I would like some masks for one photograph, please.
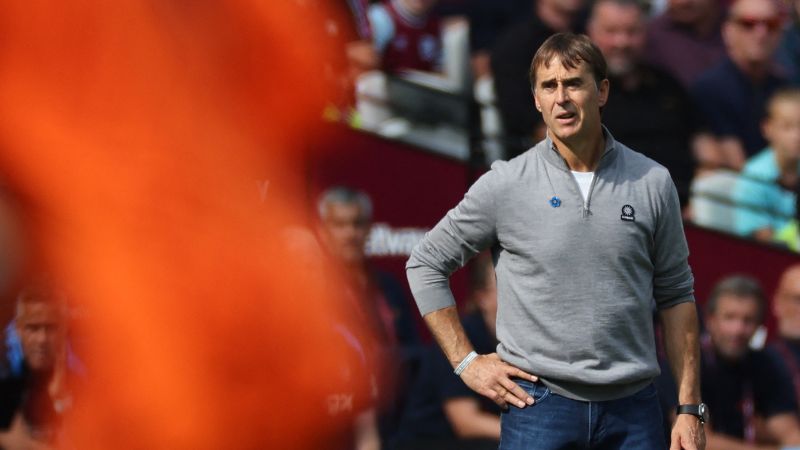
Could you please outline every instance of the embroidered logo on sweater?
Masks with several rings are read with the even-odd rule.
[[[621,213],[622,211],[621,220],[635,222],[635,212],[634,208],[630,205],[625,204],[622,208]]]

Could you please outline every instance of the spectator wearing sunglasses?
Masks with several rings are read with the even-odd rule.
[[[745,160],[766,146],[766,142],[760,131],[760,124],[765,116],[766,102],[778,88],[786,84],[787,80],[779,73],[773,61],[781,36],[783,20],[778,3],[774,0],[737,0],[732,3],[722,29],[723,38],[728,56],[718,65],[699,76],[691,91],[699,111],[704,117],[711,132],[716,136],[716,145],[711,150],[696,155],[700,167],[713,169],[723,167],[739,170],[743,167]]]

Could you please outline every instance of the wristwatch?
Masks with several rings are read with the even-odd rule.
[[[699,404],[693,404],[679,405],[677,408],[677,414],[688,414],[696,416],[700,421],[701,423],[705,424],[709,419],[709,414],[707,406],[704,402]]]

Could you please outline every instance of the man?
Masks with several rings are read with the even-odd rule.
[[[698,373],[697,322],[687,250],[675,188],[666,169],[621,144],[601,125],[600,108],[606,104],[609,90],[604,57],[586,36],[565,33],[551,36],[534,55],[530,72],[534,101],[548,129],[546,139],[510,162],[498,162],[470,188],[463,200],[416,246],[407,265],[408,279],[424,319],[453,367],[469,387],[508,408],[502,420],[501,449],[613,448],[638,449],[663,449],[660,411],[652,381],[658,372],[651,316],[653,301],[660,312],[670,359],[680,386],[678,395],[684,414],[679,415],[672,433],[673,448],[702,449],[704,444]],[[497,353],[477,355],[462,329],[447,282],[449,275],[477,252],[492,246],[498,288]]]
[[[748,277],[730,276],[716,285],[706,305],[706,327],[709,334],[703,338],[702,355],[701,385],[704,398],[712,411],[711,420],[706,429],[709,450],[749,450],[773,448],[766,445],[780,444],[784,446],[800,445],[800,426],[795,415],[797,406],[794,400],[793,390],[787,374],[776,359],[770,357],[765,352],[750,350],[749,343],[757,329],[763,322],[765,307],[763,292],[756,281]]]
[[[693,106],[687,92],[672,76],[643,62],[645,42],[645,13],[639,0],[598,0],[594,3],[587,27],[588,35],[602,52],[608,64],[609,79],[612,88],[609,94],[609,101],[603,109],[603,123],[612,130],[617,139],[667,167],[677,188],[682,206],[687,204],[690,183],[695,173],[689,148],[693,142],[699,143],[705,139],[694,139],[697,125]]]
[[[746,159],[765,147],[766,142],[760,131],[760,125],[765,113],[765,108],[768,98],[787,81],[774,70],[774,55],[780,39],[783,22],[779,7],[774,0],[737,0],[731,6],[722,30],[728,56],[718,65],[699,76],[691,91],[699,111],[718,141],[717,150],[699,156],[699,164],[706,168],[727,167],[738,171],[742,169]]]
[[[0,447],[8,449],[45,448],[45,444],[52,444],[57,441],[62,417],[73,405],[72,386],[79,372],[78,363],[67,351],[67,306],[63,294],[48,287],[36,285],[26,288],[18,295],[14,324],[15,338],[9,341],[18,342],[21,352],[17,355],[14,342],[9,345],[8,356],[0,377],[0,421],[4,430],[0,433]]]
[[[372,204],[366,193],[338,185],[323,192],[318,203],[318,211],[320,220],[319,235],[323,249],[334,262],[348,286],[352,313],[368,332],[368,336],[358,336],[362,343],[371,367],[376,367],[378,423],[382,442],[387,446],[394,437],[404,408],[408,386],[412,381],[418,365],[419,337],[409,304],[399,283],[389,274],[373,269],[367,261],[365,248],[372,220]]]
[[[686,89],[692,86],[698,76],[721,61],[725,55],[725,47],[722,39],[721,28],[724,16],[722,4],[717,0],[669,0],[666,11],[651,21],[647,27],[647,42],[645,54],[649,62],[676,77]]]
[[[540,45],[553,33],[570,31],[582,32],[585,24],[585,0],[537,0],[534,5],[531,17],[512,26],[496,40],[491,51],[491,68],[494,78],[494,88],[497,100],[497,106],[501,116],[506,142],[506,151],[509,158],[521,153],[544,137],[544,124],[530,103],[530,87],[523,74],[527,71],[530,62]]]
[[[449,361],[435,345],[427,353],[423,360],[402,427],[405,438],[399,450],[496,450],[500,435],[500,410],[495,403],[471,390],[453,373]],[[462,320],[467,337],[479,352],[492,354],[497,344],[495,326],[497,311],[497,291],[491,257],[488,253],[484,253],[470,262],[469,293],[465,315]]]
[[[344,186],[335,186],[322,193],[318,205],[320,225],[318,234],[324,251],[341,270],[342,274],[349,283],[365,314],[378,320],[368,325],[373,327],[373,332],[382,342],[394,342],[404,346],[416,346],[420,342],[415,323],[401,286],[390,274],[374,269],[368,262],[366,252],[366,244],[372,222],[372,202],[366,193]]]

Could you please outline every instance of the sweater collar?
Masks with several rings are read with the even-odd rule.
[[[544,146],[542,153],[544,157],[549,163],[558,168],[565,171],[570,170],[565,160],[558,151],[548,133],[545,139],[542,143]],[[605,146],[604,151],[597,168],[598,170],[611,162],[619,152],[615,151],[617,146],[616,142],[612,135],[606,127],[602,124],[602,130],[605,140]]]

